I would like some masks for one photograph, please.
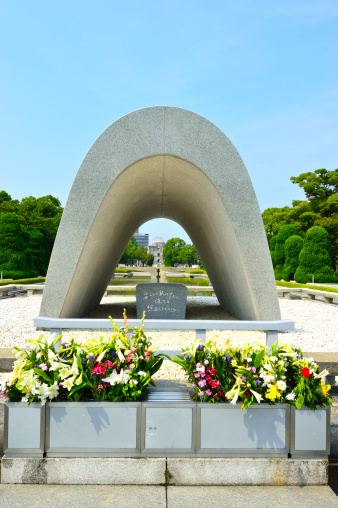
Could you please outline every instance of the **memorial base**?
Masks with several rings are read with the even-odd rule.
[[[47,405],[5,402],[5,429],[4,452],[6,457],[150,457],[284,457],[327,458],[329,453],[330,419],[329,409],[307,410],[297,411],[285,404],[270,406],[266,404],[254,405],[245,410],[241,410],[241,405],[197,403],[190,400],[187,395],[182,401],[169,402],[167,392],[163,392],[163,402],[159,393],[157,401],[131,402],[54,402]]]
[[[1,484],[77,485],[140,485],[233,486],[314,486],[326,485],[328,481],[328,461],[323,459],[251,458],[141,458],[137,459],[129,458],[2,458]]]

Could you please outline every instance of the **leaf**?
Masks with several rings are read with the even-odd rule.
[[[81,385],[75,386],[72,388],[69,394],[69,397],[73,395],[74,393],[83,388],[86,386],[86,383],[82,383]]]
[[[259,368],[265,355],[266,354],[264,350],[261,350],[256,356],[254,362],[254,366],[257,370]]]
[[[162,364],[164,359],[163,358],[157,362],[149,371],[149,375],[151,376],[157,372],[160,368]]]
[[[33,368],[34,372],[40,376],[48,382],[51,383],[51,379],[43,370],[38,368]]]
[[[302,394],[299,394],[296,400],[295,405],[298,410],[303,406],[304,402],[304,398]]]

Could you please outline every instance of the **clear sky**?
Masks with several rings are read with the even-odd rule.
[[[239,152],[250,174],[261,209],[291,205],[292,199],[304,199],[303,190],[290,182],[290,177],[320,168],[332,170],[338,166],[338,1],[332,0],[104,0],[0,0],[0,187],[17,199],[32,195],[37,197],[53,193],[65,205],[74,177],[88,149],[105,128],[120,117],[136,109],[157,105],[177,106],[194,111],[217,125],[231,140]],[[157,219],[140,227],[140,232],[148,232],[151,239],[158,234],[166,239],[177,236],[190,241],[182,229],[171,221]]]

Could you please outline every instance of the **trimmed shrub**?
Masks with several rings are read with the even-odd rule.
[[[37,283],[44,282],[46,278],[44,277],[40,277],[38,278],[34,278],[20,279],[5,281],[3,280],[2,282],[0,279],[0,286],[2,286],[10,284],[33,284]]]
[[[276,280],[276,284],[277,286],[295,288],[297,287],[318,290],[331,292],[336,293],[338,293],[338,289],[328,286],[320,286],[297,283],[292,282],[280,281]]]
[[[299,263],[299,255],[301,250],[303,246],[303,238],[297,235],[293,235],[286,240],[284,245],[285,257],[285,262],[282,274],[283,275],[283,279],[289,281],[291,277],[294,278],[294,275],[298,267]]]
[[[275,271],[275,278],[279,279],[283,278],[283,271],[285,260],[285,254],[284,245],[286,240],[290,237],[294,235],[298,235],[299,234],[298,230],[295,226],[291,225],[284,225],[279,231],[276,237],[275,247],[274,251],[273,260],[275,268],[274,273]]]
[[[299,265],[295,274],[295,280],[301,283],[312,282],[312,275],[314,275],[314,281],[322,283],[329,282],[338,282],[331,265],[330,248],[329,236],[325,229],[318,226],[316,226],[309,229],[306,234],[304,241],[304,244],[299,256]]]
[[[185,270],[185,273],[194,274],[204,274],[208,273],[204,270],[200,269],[193,269],[189,270]]]

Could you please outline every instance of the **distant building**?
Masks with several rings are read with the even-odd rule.
[[[147,233],[143,234],[138,232],[140,231],[138,230],[137,230],[134,235],[135,238],[138,245],[139,246],[143,245],[144,246],[148,247],[149,243],[149,234]]]
[[[152,245],[148,246],[148,251],[149,253],[154,255],[154,260],[153,264],[156,265],[162,265],[164,264],[163,257],[163,249],[165,244],[165,240],[161,237],[157,236],[159,237],[155,237],[152,241]]]

